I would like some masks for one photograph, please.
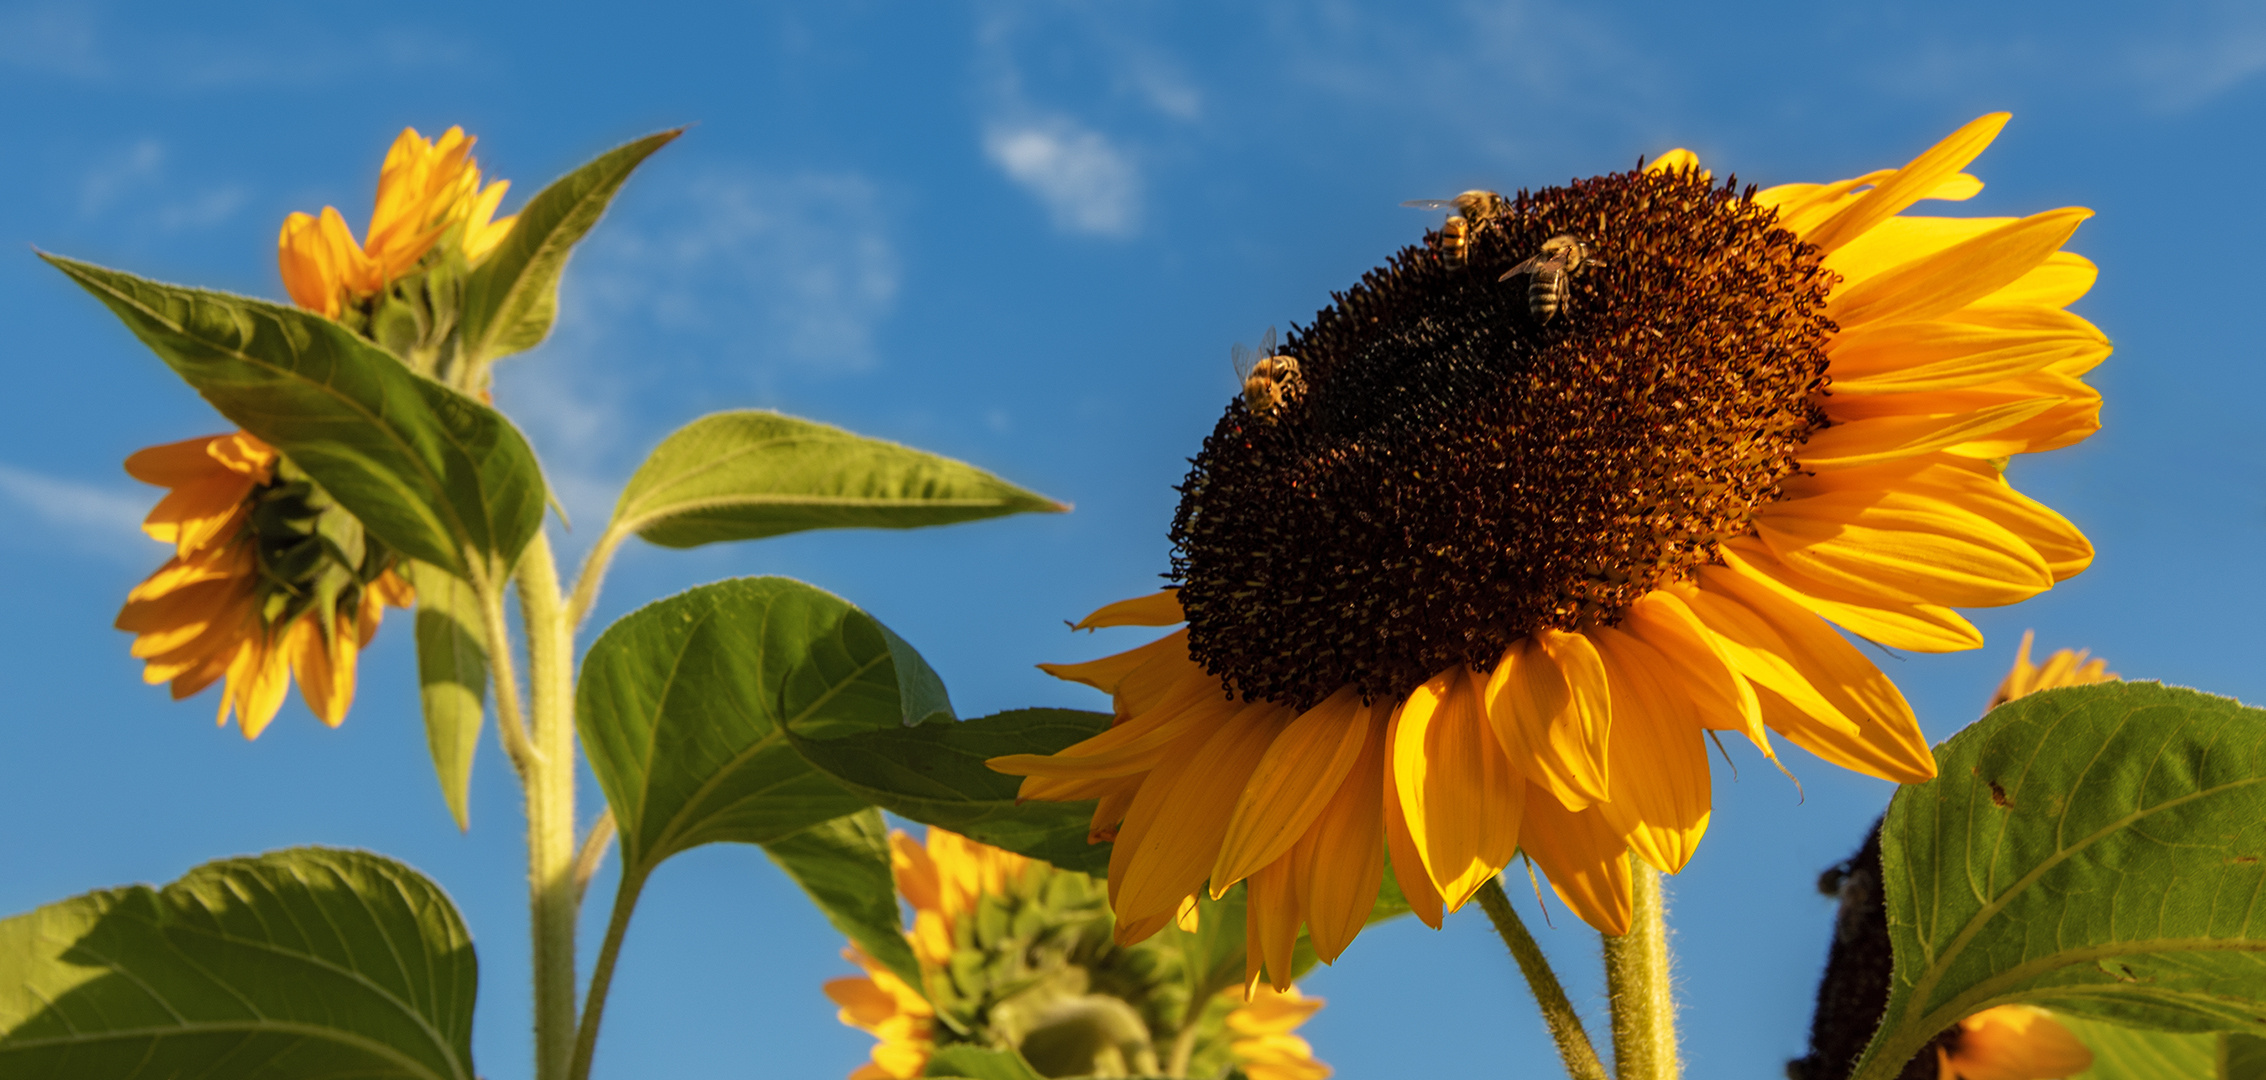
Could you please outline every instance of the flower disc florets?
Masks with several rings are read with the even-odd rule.
[[[1266,424],[1233,401],[1192,465],[1173,530],[1178,598],[1188,617],[1190,654],[1244,697],[1307,706],[1348,684],[1370,699],[1395,699],[1458,662],[1486,672],[1509,646],[1542,627],[1570,630],[1590,619],[1610,624],[1626,604],[1716,558],[1719,541],[1749,533],[1753,509],[1776,498],[1806,437],[1825,422],[1819,406],[1832,323],[1822,314],[1834,274],[1767,209],[1689,169],[1610,175],[1516,196],[1501,215],[1477,225],[1461,260],[1433,233],[1426,245],[1404,249],[1287,339],[1306,389]],[[1588,252],[1566,275],[1559,309],[1546,319],[1530,301],[1531,272],[1497,280],[1566,234]]]

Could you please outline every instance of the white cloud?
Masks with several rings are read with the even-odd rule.
[[[80,213],[91,217],[100,213],[130,191],[154,183],[162,174],[167,155],[165,144],[154,138],[144,138],[123,149],[106,157],[83,175],[80,185]]]
[[[154,500],[116,488],[66,480],[7,465],[0,465],[0,495],[26,512],[50,534],[61,533],[66,541],[56,546],[122,556],[146,555],[157,548],[144,542],[139,526]]]
[[[1047,208],[1054,225],[1063,231],[1115,237],[1129,236],[1138,228],[1142,189],[1141,175],[1130,157],[1100,134],[1060,117],[1021,124],[996,123],[984,133],[986,155],[1014,181],[1036,195]]]
[[[26,4],[0,12],[0,64],[18,69],[87,80],[102,78],[111,70],[99,52],[95,20],[85,7],[66,4]]]
[[[2209,101],[2266,72],[2266,14],[2248,7],[2230,10],[2220,25],[2206,28],[2183,39],[2157,41],[2133,48],[2128,63],[2132,77],[2148,90],[2152,104],[2167,111],[2183,111]]]

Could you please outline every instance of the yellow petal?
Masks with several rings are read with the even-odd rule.
[[[355,690],[356,644],[352,625],[340,624],[337,633],[326,635],[319,619],[310,614],[295,620],[285,632],[283,644],[303,699],[314,714],[328,726],[337,727],[341,724],[351,706]]]
[[[1607,740],[1611,714],[1610,698],[1602,664],[1587,637],[1543,627],[1509,648],[1485,685],[1484,698],[1488,719],[1508,758],[1530,779],[1543,786],[1571,810],[1606,799]]]
[[[220,708],[220,722],[225,725],[230,708],[234,709],[240,729],[247,740],[255,739],[279,711],[289,687],[289,668],[283,652],[257,640],[247,639],[229,668],[226,687]]]
[[[1459,666],[1436,676],[1410,694],[1401,707],[1392,752],[1393,780],[1413,845],[1448,910],[1458,909],[1513,856],[1518,846],[1525,781],[1507,758],[1488,721],[1474,676]]]
[[[1778,211],[1780,225],[1799,235],[1803,235],[1844,207],[1863,196],[1861,189],[1876,185],[1894,176],[1897,170],[1884,169],[1829,184],[1801,183],[1779,185],[1759,191],[1753,199],[1757,204]]]
[[[2009,285],[1975,302],[1974,308],[2009,306],[2038,306],[2046,308],[2064,308],[2089,292],[2098,275],[2097,267],[2089,260],[2073,252],[2059,251]]]
[[[1293,977],[1294,950],[1303,917],[1289,859],[1281,859],[1265,867],[1246,881],[1246,991],[1247,997],[1257,985],[1263,969],[1267,980],[1278,990],[1289,988]]]
[[[1694,852],[1710,821],[1710,774],[1700,724],[1692,706],[1692,688],[1676,677],[1668,658],[1631,635],[1608,627],[1591,631],[1611,680],[1616,711],[1611,730],[1613,770],[1610,779],[1611,798],[1597,807],[1608,823],[1625,838],[1630,849],[1663,872],[1679,873]]]
[[[1704,183],[1711,178],[1711,173],[1701,169],[1698,156],[1688,149],[1678,148],[1666,152],[1644,166],[1645,173],[1680,172],[1696,172]]]
[[[1108,880],[1113,908],[1121,920],[1136,920],[1176,910],[1179,900],[1202,885],[1220,850],[1231,812],[1272,741],[1294,715],[1288,708],[1258,702],[1231,713],[1195,754],[1167,759],[1154,770],[1133,801],[1112,851]]]
[[[2033,398],[2004,403],[1986,408],[1917,415],[1896,415],[1844,420],[1811,434],[1797,456],[1803,468],[1818,470],[1854,467],[1936,452],[1995,435],[2053,409],[2057,399]],[[1835,414],[1838,401],[1828,405],[1829,416]]]
[[[1085,630],[1121,626],[1162,626],[1175,625],[1186,621],[1174,588],[1110,604],[1093,612],[1075,625],[1074,629]]]
[[[1263,865],[1283,856],[1313,825],[1361,756],[1368,740],[1369,710],[1355,689],[1347,685],[1293,720],[1270,744],[1238,800],[1209,879],[1214,899]]]
[[[1699,587],[1681,595],[1724,643],[1743,675],[1755,685],[1767,723],[1813,753],[1835,764],[1901,783],[1921,782],[1935,776],[1934,758],[1910,708],[1896,687],[1862,654],[1816,616],[1728,567],[1702,566],[1696,574]]]
[[[1844,331],[1868,324],[1925,321],[1948,313],[2009,286],[2046,261],[2093,212],[2083,208],[2064,208],[2036,214],[1926,256],[1916,258],[1834,294],[1828,304],[1828,314]]]
[[[2079,530],[2062,515],[2011,488],[1995,465],[1958,454],[1945,453],[1867,468],[1790,478],[1783,489],[1789,501],[1820,495],[1844,495],[1857,492],[1895,490],[1948,503],[2003,528],[2033,550],[2058,582],[2086,569],[2094,555],[2091,544]]]
[[[2053,573],[2033,547],[2004,527],[1953,502],[1925,493],[1893,488],[1886,491],[1837,493],[1782,500],[1765,506],[1753,521],[1762,543],[1783,562],[1804,574],[1844,589],[1904,603],[1968,607],[2002,606],[2025,600],[2053,586]]]
[[[1041,663],[1035,666],[1056,678],[1085,684],[1113,694],[1145,668],[1152,668],[1148,680],[1163,683],[1154,691],[1157,697],[1188,667],[1193,666],[1186,656],[1186,630],[1179,630],[1166,637],[1134,649],[1084,662],[1068,664]],[[1130,711],[1143,711],[1155,702],[1137,703]]]
[[[2015,331],[1950,320],[1881,325],[1850,332],[1836,337],[1829,372],[1834,396],[1907,393],[1976,387],[2052,367],[2059,371],[2066,365],[2088,370],[2111,352],[2107,337],[2079,318],[2056,312],[2076,325],[2045,331]]]
[[[2032,1005],[2000,1005],[1962,1020],[1957,1050],[1948,1054],[1948,1067],[1964,1080],[2053,1080],[2074,1076],[2091,1068],[2094,1058],[2090,1050],[2047,1012]]]
[[[1243,707],[1225,696],[1215,679],[1192,667],[1192,672],[1164,703],[1052,755],[1017,754],[987,760],[987,767],[1012,775],[1069,779],[1102,779],[1128,776],[1157,768],[1183,738],[1209,729]]]
[[[1722,554],[1729,565],[1782,596],[1857,635],[1891,648],[1930,653],[1962,651],[1982,646],[1982,634],[1957,612],[1939,605],[1899,603],[1874,595],[1841,588],[1800,573],[1776,558],[1759,540],[1739,537],[1722,545]]]
[[[1802,234],[1802,239],[1830,253],[1939,189],[1985,150],[2010,118],[2008,113],[1991,113],[1970,122],[1922,154],[1860,198],[1847,205],[1819,226]]]
[[[1548,877],[1554,891],[1578,916],[1602,933],[1618,936],[1629,932],[1632,912],[1631,881],[1624,842],[1596,807],[1579,813],[1566,810],[1542,788],[1530,785],[1522,848]]]
[[[1388,753],[1384,718],[1372,712],[1363,725],[1367,731],[1362,755],[1313,826],[1302,837],[1294,849],[1293,870],[1303,870],[1302,895],[1313,949],[1324,963],[1333,963],[1365,925],[1381,889],[1387,843],[1382,805],[1385,769]]]
[[[1417,917],[1429,927],[1439,930],[1444,916],[1444,900],[1432,882],[1412,835],[1398,793],[1399,786],[1391,773],[1393,767],[1391,749],[1399,740],[1400,709],[1396,709],[1388,723],[1384,743],[1387,749],[1382,764],[1381,788],[1386,842],[1395,881]]]
[[[1837,288],[1846,289],[1907,261],[1934,253],[2018,220],[2010,217],[1957,217],[1907,216],[1884,220],[1864,235],[1833,253],[1823,263],[1826,269],[1839,273],[1843,279]]]
[[[1666,590],[1653,590],[1625,610],[1622,629],[1654,649],[1669,667],[1665,669],[1690,697],[1696,722],[1702,727],[1745,732],[1767,756],[1773,756],[1753,688],[1738,673],[1720,643],[1683,600]]]

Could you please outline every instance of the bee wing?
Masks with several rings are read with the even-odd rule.
[[[1551,261],[1545,255],[1536,255],[1522,262],[1499,276],[1498,281],[1506,281],[1514,277],[1536,270],[1545,268],[1545,264]]]
[[[1237,343],[1231,347],[1231,362],[1239,382],[1249,379],[1260,355],[1244,345]]]
[[[1457,201],[1452,199],[1447,200],[1433,199],[1406,200],[1399,205],[1406,207],[1431,210],[1446,209],[1452,209],[1457,207]]]
[[[1269,326],[1263,336],[1258,351],[1263,356],[1271,356],[1276,354],[1278,350],[1278,340],[1275,326]]]

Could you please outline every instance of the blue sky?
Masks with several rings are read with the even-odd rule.
[[[0,401],[0,676],[15,704],[0,730],[0,912],[129,881],[166,881],[204,859],[311,842],[365,847],[405,859],[445,885],[465,911],[484,959],[477,1055],[487,1077],[527,1076],[524,868],[517,794],[494,743],[482,746],[468,835],[451,826],[431,776],[415,711],[406,620],[388,625],[364,660],[362,695],[343,729],[325,730],[295,702],[256,744],[211,727],[211,694],[180,705],[142,684],[112,615],[163,552],[134,529],[154,497],[117,467],[137,447],[220,429],[218,420],[93,302],[31,256],[32,246],[172,280],[280,298],[272,240],[285,213],[332,204],[364,223],[384,147],[402,127],[467,126],[489,175],[516,180],[515,198],[608,146],[662,127],[697,125],[647,166],[569,268],[558,333],[501,371],[498,401],[528,430],[585,546],[638,457],[676,425],[715,408],[773,407],[965,459],[1076,506],[1076,512],[914,533],[827,533],[684,553],[632,547],[619,562],[591,631],[642,602],[725,575],[788,573],[861,603],[925,652],[966,716],[1041,703],[1099,708],[1099,698],[1032,670],[1137,642],[1070,636],[1061,621],[1156,584],[1178,478],[1234,388],[1228,345],[1300,321],[1433,220],[1400,200],[1559,183],[1683,145],[1745,181],[1829,180],[1900,163],[1974,115],[2007,108],[2016,119],[1974,170],[1990,185],[1963,213],[2023,213],[2074,203],[2099,211],[2070,245],[2102,265],[2100,285],[2075,307],[2113,337],[2104,432],[2079,448],[2016,463],[2015,482],[2075,520],[2099,546],[2095,568],[2040,599],[1975,616],[1990,642],[1980,653],[1882,660],[1938,738],[1973,718],[2030,626],[2044,647],[2090,646],[2124,673],[2266,702],[2256,553],[2266,536],[2256,298],[2266,291],[2257,135],[2266,119],[2266,11],[2250,3],[1645,6],[1601,3],[639,5],[139,5],[0,2],[0,240],[0,312],[13,384]],[[844,972],[837,938],[754,849],[716,846],[676,859],[655,878],[633,929],[598,1057],[601,1076],[841,1076],[866,1054],[867,1038],[835,1024],[817,983]],[[1801,793],[1750,753],[1719,773],[1713,827],[1694,864],[1671,885],[1692,1076],[1772,1075],[1801,1049],[1830,916],[1814,875],[1854,847],[1890,789],[1789,751]],[[1305,1031],[1344,1077],[1550,1069],[1548,1040],[1475,908],[1436,933],[1406,921],[1372,931],[1307,986],[1332,1002]],[[1552,899],[1547,927],[1529,898],[1525,909],[1585,1008],[1597,1006],[1594,937]]]

